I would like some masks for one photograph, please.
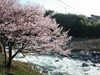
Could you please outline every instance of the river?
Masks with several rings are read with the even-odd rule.
[[[96,66],[92,66],[91,64],[93,63],[89,61],[83,61],[79,60],[66,57],[57,57],[53,55],[42,55],[38,56],[30,55],[26,55],[26,56],[22,58],[22,54],[18,54],[14,59],[14,60],[18,60],[24,62],[32,63],[36,65],[38,66],[36,67],[39,67],[41,73],[43,73],[49,75],[100,75],[100,69],[99,65],[98,67]],[[82,64],[83,64],[86,63],[86,65],[89,65],[87,66],[82,66]],[[98,65],[100,64],[95,64]]]

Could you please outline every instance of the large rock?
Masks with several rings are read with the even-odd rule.
[[[85,63],[82,63],[82,67],[88,67],[89,65]]]

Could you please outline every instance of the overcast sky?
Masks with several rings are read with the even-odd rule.
[[[20,3],[26,3],[27,1],[31,1],[34,5],[34,3],[42,5],[44,8],[48,10],[48,9],[53,10],[56,12],[64,13],[68,13],[81,14],[88,16],[92,15],[90,14],[99,15],[100,17],[100,0],[20,0]]]

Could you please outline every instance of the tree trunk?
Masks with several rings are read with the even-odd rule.
[[[4,41],[3,43],[4,50],[5,62],[5,69],[7,65],[7,57],[5,47]]]
[[[4,51],[3,49],[4,53],[5,59],[5,69],[7,65],[7,57],[5,47],[4,41],[3,41],[1,37],[1,42],[3,46]]]
[[[10,59],[7,64],[7,67],[10,71],[12,60]]]
[[[8,43],[9,49],[9,55],[8,60],[7,67],[10,71],[12,60],[12,44],[10,43]]]

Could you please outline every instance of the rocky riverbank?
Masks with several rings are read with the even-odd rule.
[[[72,50],[70,55],[68,56],[74,59],[78,59],[84,61],[88,61],[89,60],[93,63],[100,63],[100,39],[74,39],[70,42],[71,43],[67,45],[67,48],[71,48]]]
[[[82,51],[80,52],[72,52],[69,56],[69,57],[74,59],[78,59],[82,61],[91,61],[93,63],[100,63],[100,52],[92,51],[94,52],[89,53],[86,51]]]

